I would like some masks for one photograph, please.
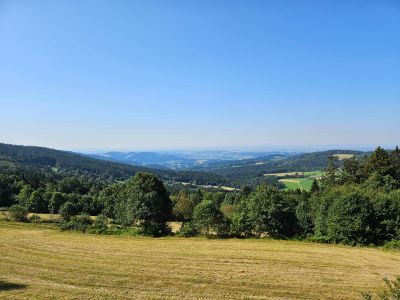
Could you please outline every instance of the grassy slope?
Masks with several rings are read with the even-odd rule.
[[[217,240],[173,238],[147,238],[91,235],[72,232],[62,232],[39,225],[0,222],[0,298],[25,299],[61,299],[65,298],[88,299],[108,298],[115,299],[140,298],[165,299],[250,299],[285,298],[354,299],[360,297],[360,291],[374,290],[382,286],[381,277],[392,277],[400,273],[400,253],[382,251],[377,249],[359,248],[286,241],[246,240]]]
[[[302,178],[289,178],[285,179],[281,179],[280,182],[282,182],[285,186],[285,190],[301,189],[306,191],[310,190],[313,180],[314,179]]]
[[[304,176],[306,176],[306,178],[295,178],[297,177],[280,179],[279,181],[283,183],[285,186],[285,190],[301,189],[304,190],[309,191],[311,188],[313,180],[324,175],[324,171],[310,171],[308,172],[303,172]],[[288,173],[286,174],[290,175],[292,174]],[[281,173],[284,174],[286,173]]]

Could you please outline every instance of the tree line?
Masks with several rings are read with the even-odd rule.
[[[183,236],[204,235],[218,237],[256,238],[265,237],[284,239],[294,238],[354,245],[381,245],[387,242],[400,240],[400,151],[398,147],[390,152],[378,147],[373,153],[363,157],[355,157],[345,160],[339,165],[334,156],[329,156],[327,160],[326,175],[319,180],[315,180],[310,191],[284,191],[274,184],[261,183],[254,188],[244,187],[237,191],[229,192],[210,192],[204,189],[179,190],[169,193],[165,185],[156,175],[146,172],[140,172],[128,180],[111,184],[72,177],[67,177],[34,187],[17,175],[0,175],[0,206],[9,206],[15,204],[31,212],[45,212],[60,213],[64,221],[63,225],[65,229],[73,229],[86,230],[91,228],[104,233],[126,229],[133,229],[142,234],[157,236],[171,234],[167,221],[182,221],[183,225],[179,233]],[[95,223],[87,215],[99,215]]]

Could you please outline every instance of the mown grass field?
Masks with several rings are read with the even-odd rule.
[[[400,253],[390,252],[369,248],[357,248],[301,242],[265,240],[209,240],[201,238],[188,239],[175,237],[155,238],[92,235],[75,232],[61,232],[51,225],[2,222],[0,224],[0,299],[7,299],[276,299],[359,299],[361,291],[376,290],[383,286],[382,277],[392,278],[400,273]]]
[[[305,190],[310,190],[313,180],[314,179],[304,178],[287,178],[283,179],[278,180],[285,185],[285,189],[288,190],[298,189]]]
[[[278,180],[285,185],[285,190],[289,190],[298,189],[309,191],[311,187],[314,179],[318,179],[324,175],[324,171],[308,171],[306,172],[291,172],[279,173],[275,173],[263,174],[266,176],[277,176],[278,178],[282,177],[284,177]],[[302,176],[304,177],[298,177],[298,175]]]

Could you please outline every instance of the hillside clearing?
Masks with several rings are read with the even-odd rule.
[[[400,272],[400,253],[386,252],[376,249],[339,246],[287,241],[261,240],[210,240],[199,238],[186,239],[182,238],[150,238],[92,235],[73,232],[62,232],[40,225],[0,222],[0,285],[6,287],[0,291],[0,298],[27,299],[97,299],[101,298],[124,299],[135,298],[158,299],[268,299],[312,298],[327,299],[358,299],[361,291],[380,289],[382,285],[381,277],[392,278]]]
[[[350,158],[354,157],[354,154],[348,154],[342,153],[344,154],[334,154],[333,156],[339,160],[349,159]]]
[[[297,189],[306,190],[306,191],[310,190],[313,180],[314,179],[304,178],[287,178],[283,179],[280,179],[279,182],[283,183],[285,186],[285,190],[290,190]]]

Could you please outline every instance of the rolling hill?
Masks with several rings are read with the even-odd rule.
[[[326,167],[329,155],[339,155],[338,164],[340,167],[341,163],[340,158],[347,158],[351,155],[360,156],[365,155],[366,152],[350,150],[327,150],[329,151],[324,151],[291,155],[273,155],[235,162],[227,163],[217,166],[217,168],[205,168],[206,171],[223,175],[233,178],[247,175],[248,176],[262,175],[268,173],[291,172],[302,172],[309,171],[322,170]],[[348,156],[342,156],[346,154]]]
[[[71,152],[33,146],[23,146],[6,144],[0,143],[0,163],[1,171],[7,173],[15,173],[19,174],[34,173],[46,174],[48,176],[85,176],[93,179],[97,179],[109,181],[119,181],[127,179],[140,171],[152,172],[164,180],[170,181],[185,182],[206,185],[230,185],[229,180],[224,176],[219,174],[193,171],[183,171],[163,170],[136,166],[92,158],[79,154]]]

